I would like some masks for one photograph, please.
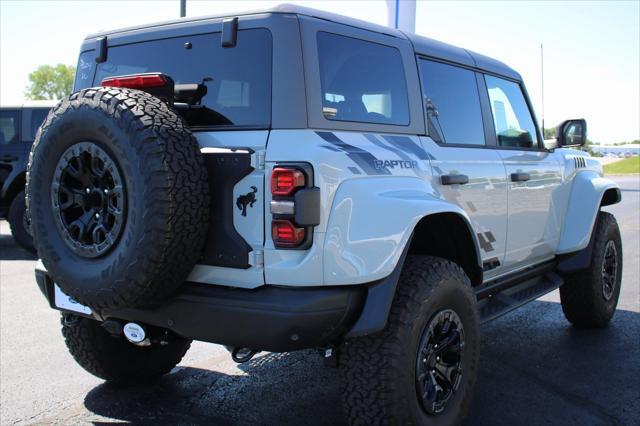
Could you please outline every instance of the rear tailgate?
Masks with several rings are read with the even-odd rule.
[[[190,34],[195,28],[150,28],[141,33],[119,33],[108,36],[108,48],[103,58],[96,59],[99,63],[93,64],[96,52],[81,52],[74,90],[98,85],[106,78],[131,74],[162,73],[171,77],[176,84],[199,84],[206,89],[203,99],[187,100],[190,104],[175,104],[176,108],[185,118],[198,140],[207,165],[212,202],[207,244],[201,258],[189,277],[190,281],[246,288],[254,288],[264,284],[263,260],[264,231],[264,172],[263,161],[271,123],[272,51],[273,47],[271,31],[254,18],[256,27],[241,24],[234,45],[225,44],[221,19],[198,27],[196,34]]]

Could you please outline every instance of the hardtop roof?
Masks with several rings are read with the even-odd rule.
[[[520,81],[521,77],[519,73],[502,62],[475,52],[412,33],[402,31],[365,21],[311,8],[284,3],[268,8],[259,10],[238,12],[238,13],[182,18],[160,22],[152,23],[95,33],[86,37],[85,42],[98,37],[143,30],[149,28],[156,28],[164,26],[187,26],[191,24],[209,20],[216,20],[229,17],[265,14],[292,14],[317,18],[398,38],[407,39],[412,43],[417,54],[423,55],[501,75]]]

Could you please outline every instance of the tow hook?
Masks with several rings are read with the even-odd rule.
[[[259,351],[248,348],[238,347],[233,349],[231,352],[231,356],[233,360],[237,363],[245,363],[251,360]]]
[[[136,345],[141,346],[149,346],[151,343],[149,339],[146,335],[146,333],[143,327],[137,323],[129,322],[124,325],[123,329],[123,333],[128,341]]]

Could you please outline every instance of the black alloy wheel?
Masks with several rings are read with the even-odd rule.
[[[93,142],[79,142],[69,147],[61,157],[56,166],[51,188],[51,201],[55,216],[55,223],[67,246],[77,255],[87,258],[95,258],[106,254],[116,243],[122,231],[126,213],[126,192],[119,168],[109,154],[103,149]]]
[[[464,344],[464,332],[462,322],[457,314],[452,309],[446,309],[438,312],[433,316],[423,331],[417,354],[416,367],[416,393],[423,410],[430,415],[435,415],[444,411],[448,402],[459,388],[462,378],[462,348]]]

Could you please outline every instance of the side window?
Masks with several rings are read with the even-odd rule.
[[[533,119],[520,86],[516,83],[492,76],[485,75],[485,78],[495,126],[498,145],[506,147],[527,148],[538,148],[537,136]]]
[[[382,124],[409,125],[409,105],[404,70],[400,53],[396,48],[344,36],[319,31],[317,38],[322,95],[323,103],[321,108],[326,119],[333,120],[361,122]]]
[[[428,135],[438,143],[476,145],[485,145],[485,138],[478,89],[474,72],[454,66],[427,60],[420,60],[420,69],[423,85],[427,118]]]
[[[31,111],[30,134],[30,138],[35,139],[35,137],[39,127],[40,127],[48,115],[49,109],[34,109]]]
[[[8,144],[17,143],[19,140],[19,112],[16,110],[4,110],[0,112],[0,145],[4,145]]]

